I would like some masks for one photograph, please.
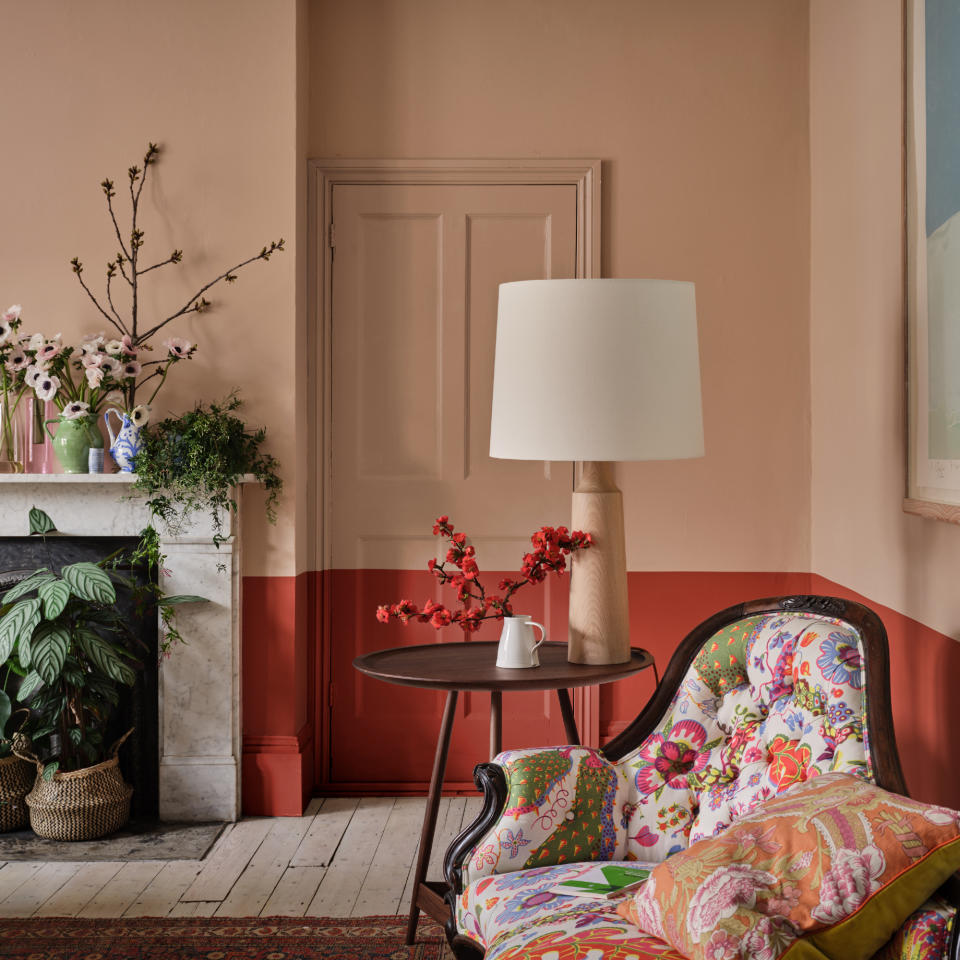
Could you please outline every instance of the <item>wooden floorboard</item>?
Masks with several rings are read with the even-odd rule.
[[[77,915],[82,918],[114,918],[123,916],[125,912],[163,868],[164,864],[158,861],[131,861],[126,863],[114,876],[89,902]]]
[[[230,891],[216,911],[217,916],[243,917],[260,915],[262,908],[269,899],[298,848],[310,824],[309,817],[274,819],[267,835]]]
[[[332,863],[327,868],[316,895],[306,911],[307,916],[349,917],[352,912],[395,802],[393,798],[374,797],[361,799],[345,832]]]
[[[354,812],[359,802],[358,798],[327,798],[315,817],[311,826],[291,862],[291,867],[326,867],[331,861]]]
[[[239,822],[216,844],[206,863],[194,882],[181,899],[201,901],[221,901],[226,897],[270,830],[272,820],[265,818]]]
[[[202,866],[202,861],[196,860],[169,861],[162,865],[161,869],[124,913],[125,917],[155,917],[169,915],[182,896],[194,881]]]
[[[19,917],[33,915],[43,903],[59,891],[80,869],[80,864],[65,862],[49,862],[43,864],[29,879],[0,902],[0,917]]]
[[[0,862],[0,918],[69,916],[104,918],[158,916],[324,916],[345,917],[408,912],[425,802],[422,798],[363,797],[314,799],[300,818],[249,818],[227,828],[203,860],[102,862]],[[449,844],[479,813],[481,801],[474,798],[442,798],[427,878],[442,880],[442,858]]]
[[[75,917],[123,867],[124,863],[100,861],[81,864],[74,875],[57,891],[51,896],[34,912],[33,916],[44,917],[58,916]]]
[[[396,913],[418,845],[418,839],[423,820],[426,800],[417,798],[405,798],[396,800],[351,912],[351,916],[383,915]]]

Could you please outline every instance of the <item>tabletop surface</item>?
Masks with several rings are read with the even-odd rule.
[[[460,641],[454,642],[391,648],[359,656],[353,662],[355,668],[372,677],[398,684],[448,690],[532,690],[580,687],[614,681],[637,673],[653,664],[654,657],[642,648],[631,648],[631,660],[619,664],[591,665],[570,663],[567,659],[568,645],[563,642],[546,642],[538,648],[540,667],[512,669],[495,667],[498,642],[482,641]]]

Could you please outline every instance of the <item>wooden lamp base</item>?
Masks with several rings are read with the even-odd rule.
[[[583,462],[580,480],[573,494],[572,529],[592,533],[593,547],[573,556],[569,607],[569,633],[568,660],[573,663],[592,664],[615,664],[630,660],[630,644],[622,492],[614,485],[612,464],[608,462]]]

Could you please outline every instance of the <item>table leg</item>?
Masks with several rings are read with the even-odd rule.
[[[561,712],[568,744],[573,745],[580,745],[580,740],[576,725],[572,704],[568,692],[566,688],[558,688],[556,692],[558,697]]]
[[[494,690],[491,693],[490,724],[490,756],[491,762],[502,750],[502,691]]]
[[[414,881],[405,941],[408,946],[414,943],[418,917],[420,910],[418,903],[421,885],[424,881],[431,854],[442,786],[450,742],[452,727],[458,696],[458,690],[449,690],[447,697],[439,733],[427,801],[414,877]]]

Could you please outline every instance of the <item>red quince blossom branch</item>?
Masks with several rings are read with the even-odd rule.
[[[476,632],[485,620],[497,620],[512,615],[511,597],[524,585],[542,582],[552,572],[561,576],[566,568],[568,556],[580,550],[589,549],[593,542],[591,534],[580,531],[571,532],[565,527],[542,527],[531,536],[533,551],[524,555],[519,578],[505,578],[498,585],[503,594],[487,594],[480,580],[475,548],[467,542],[467,535],[456,531],[445,515],[437,518],[432,535],[445,537],[449,545],[443,560],[431,559],[427,565],[440,584],[454,586],[463,609],[454,610],[428,599],[421,608],[409,600],[377,607],[377,619],[384,624],[395,618],[405,625],[412,621],[431,624],[437,630],[455,623],[466,633]],[[447,569],[449,563],[454,569]]]

